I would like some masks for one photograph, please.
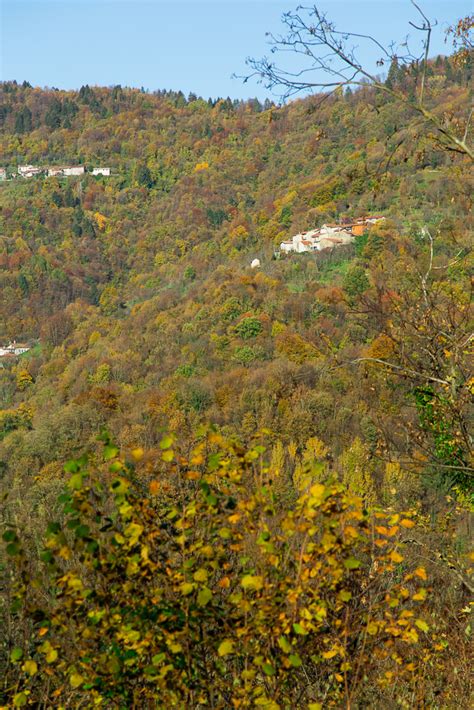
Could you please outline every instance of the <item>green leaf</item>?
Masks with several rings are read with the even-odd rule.
[[[275,669],[270,663],[266,662],[267,663],[263,663],[262,668],[265,674],[269,676],[271,676],[275,675]]]
[[[291,653],[289,652],[293,649],[290,643],[286,637],[281,635],[278,639],[278,644],[282,650],[286,653]]]
[[[160,653],[155,655],[154,655],[151,660],[152,664],[154,665],[158,665],[162,663],[165,659],[166,658],[166,654],[164,653]]]
[[[352,557],[345,559],[344,562],[344,566],[348,569],[356,569],[360,567],[362,563],[358,560]]]
[[[173,443],[173,439],[170,435],[165,435],[162,439],[160,443],[160,448],[163,450],[169,449],[172,445]]]
[[[173,450],[169,449],[165,451],[164,451],[162,455],[162,460],[166,462],[170,462],[172,461],[174,457],[174,453]]]
[[[83,538],[88,536],[90,532],[90,528],[86,525],[81,524],[76,528],[75,532],[75,536],[79,538]]]
[[[66,473],[70,473],[72,474],[76,473],[80,470],[80,466],[78,461],[74,460],[69,460],[71,461],[66,462],[63,468]]]
[[[119,451],[119,449],[115,446],[111,445],[107,445],[104,447],[104,451],[103,456],[105,461],[108,461],[114,458],[118,455]]]
[[[50,550],[43,550],[40,554],[39,556],[42,561],[46,563],[52,562],[53,558],[53,552]]]
[[[17,536],[14,530],[8,530],[3,533],[2,537],[5,542],[12,542],[17,540]]]
[[[429,631],[429,627],[427,623],[423,620],[422,619],[418,619],[415,621],[415,625],[422,631],[425,632],[425,633]]]
[[[46,536],[49,537],[56,535],[61,531],[61,527],[59,523],[57,522],[52,522],[48,524],[46,531]]]
[[[289,656],[289,660],[292,666],[296,668],[300,667],[302,665],[302,661],[299,655],[297,654],[293,654]]]
[[[19,554],[21,549],[18,543],[14,542],[10,542],[6,547],[6,550],[7,554],[11,556],[15,556]]]
[[[11,651],[10,655],[10,659],[13,663],[18,661],[22,658],[23,654],[23,650],[20,647],[16,647]]]
[[[205,587],[198,593],[197,598],[197,602],[199,606],[206,606],[208,603],[212,598],[212,594],[211,590]]]
[[[83,483],[83,476],[81,472],[80,472],[73,474],[70,478],[67,483],[67,486],[73,490],[81,490]]]
[[[302,635],[306,635],[307,633],[305,629],[298,623],[294,623],[293,626],[293,630],[294,630],[296,634]]]
[[[14,707],[22,707],[26,705],[28,700],[27,696],[25,692],[21,692],[21,693],[16,694],[13,699],[13,703]]]

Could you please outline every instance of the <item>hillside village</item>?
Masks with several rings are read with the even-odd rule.
[[[31,349],[29,345],[22,343],[16,343],[16,341],[11,341],[8,345],[4,346],[0,346],[0,358],[9,357],[16,357],[26,352]]]
[[[354,240],[356,236],[360,236],[378,222],[382,221],[386,218],[377,214],[359,218],[353,221],[344,221],[340,223],[322,225],[322,227],[299,233],[294,236],[289,240],[285,241],[280,244],[280,253],[286,253],[295,252],[297,253],[321,251],[325,249],[330,249],[350,243]]]
[[[84,165],[74,166],[47,166],[19,165],[16,172],[8,174],[6,168],[0,168],[0,180],[18,179],[19,178],[27,179],[40,176],[47,177],[66,177],[84,175],[86,172]],[[111,167],[95,167],[88,173],[94,176],[102,176],[109,177],[111,174]]]

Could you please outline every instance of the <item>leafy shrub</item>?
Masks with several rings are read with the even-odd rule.
[[[263,330],[262,324],[258,318],[249,316],[242,319],[235,327],[235,333],[241,338],[245,340],[258,336]]]
[[[173,439],[166,435],[161,442],[162,459],[169,467],[169,475],[150,482],[146,493],[132,463],[119,456],[119,450],[106,440],[103,463],[97,468],[84,458],[67,463],[67,491],[60,496],[65,519],[48,524],[40,569],[31,580],[32,567],[17,532],[11,527],[3,535],[8,556],[17,561],[16,614],[22,612],[28,633],[22,633],[10,653],[11,676],[5,701],[15,707],[43,703],[68,706],[141,707],[295,707],[350,706],[353,696],[361,706],[385,706],[395,684],[413,689],[433,658],[428,626],[423,618],[425,569],[408,570],[398,547],[402,531],[415,525],[409,516],[380,512],[370,517],[359,498],[349,495],[340,483],[313,484],[284,512],[277,512],[277,497],[272,482],[280,473],[264,464],[261,445],[247,450],[210,433],[186,460],[172,451]],[[133,451],[134,461],[142,459],[142,449]]]

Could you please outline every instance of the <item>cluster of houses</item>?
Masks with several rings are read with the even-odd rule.
[[[32,178],[37,176],[56,177],[62,177],[77,176],[85,174],[85,170],[84,166],[45,166],[19,165],[16,172],[11,173],[11,178]],[[105,176],[107,177],[111,175],[111,167],[98,167],[89,172],[94,176]],[[0,168],[0,180],[7,180],[7,172],[6,168]]]
[[[16,357],[30,350],[30,346],[22,343],[16,343],[16,341],[12,341],[6,346],[0,346],[0,357]]]
[[[347,220],[337,224],[325,224],[319,228],[297,234],[289,240],[285,241],[280,244],[280,252],[286,253],[293,252],[299,253],[320,251],[333,248],[351,243],[356,236],[364,234],[372,226],[378,222],[386,218],[378,215],[372,215],[370,216],[362,217],[352,221]]]

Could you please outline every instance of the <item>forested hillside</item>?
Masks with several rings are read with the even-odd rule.
[[[113,586],[125,609],[133,596],[146,604],[157,594],[152,579],[159,577],[169,599],[196,597],[197,610],[208,609],[209,625],[187,636],[175,628],[159,652],[142,617],[139,636],[118,629],[115,643],[134,653],[117,657],[100,682],[90,679],[100,663],[100,634],[112,634],[113,624],[84,629],[81,609],[87,596],[71,589],[61,593],[57,615],[49,625],[10,609],[13,581],[3,610],[9,629],[3,646],[7,697],[49,708],[55,691],[65,707],[448,707],[468,703],[468,504],[472,486],[470,311],[472,161],[442,148],[419,116],[368,86],[353,92],[303,98],[282,107],[256,101],[205,100],[168,91],[151,94],[120,87],[83,87],[75,93],[3,82],[0,88],[0,156],[10,175],[19,164],[111,166],[111,177],[20,178],[0,182],[0,342],[27,341],[32,348],[19,358],[0,359],[0,488],[6,494],[2,522],[7,540],[30,571],[45,542],[42,531],[49,522],[46,547],[53,552],[60,587],[78,559],[87,571]],[[67,476],[64,467],[77,478],[91,456],[92,482],[127,470],[134,492],[116,491],[125,522],[139,525],[148,536],[147,551],[123,575],[137,575],[124,591],[118,566],[110,561],[118,553],[97,523],[98,517],[111,515],[111,501],[73,484],[71,500],[57,502]],[[425,89],[430,109],[439,117],[463,125],[470,105],[471,64],[436,58],[430,65]],[[279,242],[302,230],[370,214],[386,217],[354,243],[318,254],[279,255]],[[196,516],[194,548],[212,550],[193,578],[173,553]],[[316,589],[310,603],[289,578],[307,579],[329,553],[328,587]],[[287,568],[289,550],[299,534],[308,539],[327,525],[329,537],[296,555],[299,565]],[[88,518],[87,531],[73,543],[59,538],[58,520]],[[333,593],[339,595],[331,617],[332,641],[315,650],[312,634],[323,629]],[[233,575],[242,580],[249,618],[233,617]],[[40,655],[23,664],[23,680],[12,695],[13,678],[27,654],[41,654],[41,637],[47,668],[39,680]],[[63,666],[55,671],[50,650],[81,647],[85,658],[59,658]],[[110,566],[98,571],[83,538],[105,550]],[[250,639],[250,628],[276,627],[267,645]],[[216,663],[203,670],[193,655],[207,655],[215,640]],[[282,620],[272,598],[289,599],[295,609]],[[36,650],[23,649],[30,622],[39,633]],[[408,92],[417,79],[402,70],[389,81],[402,83]],[[344,616],[342,603],[358,598],[357,621]],[[127,554],[132,557],[142,531],[125,533]],[[225,662],[242,643],[246,661]],[[190,514],[187,507],[203,490],[206,499]],[[157,540],[166,528],[171,548],[160,549]],[[408,603],[425,605],[421,621]],[[351,535],[364,563],[351,556]],[[189,614],[189,607],[169,612],[173,619]],[[427,579],[425,590],[411,589],[412,582]],[[372,663],[370,649],[388,648]],[[79,627],[66,630],[73,609]],[[11,657],[12,649],[22,648],[23,659]],[[321,677],[320,663],[334,666]],[[379,510],[379,524],[366,511]],[[388,619],[400,604],[398,621]]]

